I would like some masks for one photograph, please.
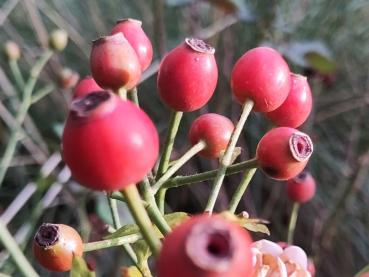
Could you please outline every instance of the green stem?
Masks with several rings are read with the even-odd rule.
[[[14,78],[17,85],[20,90],[24,90],[23,89],[25,85],[25,82],[21,72],[19,68],[18,63],[16,59],[10,59],[9,61],[9,65],[11,72],[12,73]]]
[[[157,174],[155,180],[159,180],[167,170],[169,166],[170,158],[173,149],[175,138],[177,134],[179,127],[183,114],[183,112],[177,111],[171,111],[170,121],[167,134],[165,141],[164,148],[159,164]],[[158,202],[159,208],[162,213],[164,213],[164,207],[166,190],[164,189],[159,193]]]
[[[289,245],[293,244],[294,233],[296,225],[299,209],[300,205],[298,202],[294,202],[292,209],[292,210],[288,227],[287,242]]]
[[[12,257],[17,266],[24,276],[31,277],[39,276],[22,252],[18,246],[17,242],[14,239],[2,221],[0,221],[0,240],[8,251]]]
[[[246,170],[239,185],[236,190],[230,202],[228,210],[233,213],[235,213],[237,207],[249,184],[257,169],[258,168],[254,168]]]
[[[176,161],[174,165],[169,168],[165,173],[155,184],[152,188],[153,193],[155,194],[169,178],[179,169],[189,160],[194,156],[201,151],[206,147],[206,143],[203,141],[199,141],[198,143],[194,145],[180,158]]]
[[[192,175],[184,176],[177,176],[163,184],[163,188],[171,188],[205,181],[214,179],[216,176],[218,171],[217,169],[215,170],[207,171],[205,172]],[[254,159],[246,160],[246,161],[231,165],[231,166],[227,168],[226,173],[226,175],[230,175],[238,173],[251,168],[257,168],[258,166],[257,161],[254,157]]]
[[[147,177],[145,177],[143,181],[140,183],[140,187],[143,193],[144,200],[145,199],[148,203],[147,210],[149,214],[150,217],[163,235],[165,236],[167,234],[171,232],[171,229],[159,209],[155,201],[155,199],[151,190],[150,184]]]
[[[16,118],[16,125],[12,128],[9,140],[0,164],[0,188],[2,184],[6,173],[16,149],[17,143],[19,139],[19,134],[21,131],[20,127],[22,124],[27,114],[28,110],[31,105],[32,101],[32,93],[38,78],[43,68],[47,62],[51,57],[53,53],[51,50],[46,50],[43,54],[38,60],[30,72],[30,76],[24,88],[23,93],[23,98],[17,113]]]
[[[122,192],[126,200],[126,202],[130,210],[132,215],[140,229],[143,237],[146,241],[155,257],[158,256],[161,247],[161,243],[156,235],[155,230],[147,213],[142,203],[141,198],[137,189],[134,184],[129,186],[122,190]]]
[[[127,100],[127,91],[126,89],[122,87],[123,88],[118,89],[116,92],[116,94],[118,94],[122,100]]]
[[[159,211],[163,214],[165,214],[165,201],[167,189],[165,188],[161,188],[163,189],[160,189],[156,195]]]
[[[129,100],[130,100],[134,103],[139,107],[138,91],[136,86],[135,88],[134,86],[134,88],[129,91],[128,90],[128,95],[127,95]]]
[[[112,216],[113,224],[113,225],[115,229],[119,229],[121,226],[119,214],[117,205],[117,201],[114,199],[110,198],[110,196],[111,195],[107,194],[107,198],[110,211]]]
[[[132,234],[130,235],[124,236],[117,238],[110,239],[101,241],[93,242],[88,243],[84,244],[84,252],[88,252],[107,248],[124,245],[137,242],[142,237],[138,234]]]
[[[39,101],[43,98],[49,94],[54,90],[55,90],[55,86],[53,85],[48,85],[43,88],[39,90],[34,93],[31,100],[31,104],[33,104]]]
[[[231,165],[232,157],[233,152],[238,140],[244,125],[252,109],[254,104],[252,100],[246,100],[242,108],[242,112],[240,117],[231,136],[230,141],[220,162],[220,165],[218,169],[217,175],[214,181],[212,190],[207,204],[205,210],[207,213],[212,214],[222,183],[224,179],[227,168]]]

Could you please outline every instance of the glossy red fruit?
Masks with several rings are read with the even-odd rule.
[[[200,215],[192,218],[186,221],[174,229],[164,240],[162,249],[157,263],[158,277],[226,277],[239,277],[250,276],[252,269],[251,238],[247,231],[243,229],[239,226],[216,216]]]
[[[215,49],[201,40],[192,38],[187,38],[185,42],[175,48],[166,55],[161,63],[158,74],[158,89],[162,100],[171,108],[177,111],[190,112],[201,108],[209,101],[215,90],[218,77],[218,71],[214,55]]]
[[[101,91],[105,90],[101,88],[96,82],[93,78],[92,76],[86,76],[84,79],[80,80],[74,89],[73,94],[74,92],[73,98],[76,98],[83,97],[88,94],[92,92]]]
[[[301,203],[303,203],[307,202],[313,198],[315,194],[316,188],[316,184],[314,179],[311,174],[305,171],[306,172],[302,172],[294,178],[287,181],[287,194],[290,200]]]
[[[291,74],[291,83],[292,81],[291,89],[286,100],[284,101],[282,105],[275,110],[266,114],[269,119],[278,126],[281,126],[294,128],[298,127],[304,123],[308,117],[311,111],[312,107],[312,96],[309,84],[308,83],[307,78],[301,75]]]
[[[139,60],[141,67],[142,72],[147,69],[151,63],[153,55],[153,50],[151,42],[142,28],[142,22],[138,20],[128,18],[126,19],[118,20],[113,28],[111,33],[112,35],[121,32],[126,38],[135,51]]]
[[[290,90],[291,85],[290,72],[288,65],[280,54],[274,49],[267,47],[257,47],[246,52],[236,63],[232,71],[231,78],[231,85],[233,93],[236,98],[240,103],[244,103],[247,99],[251,99],[254,103],[254,110],[260,112],[269,112],[278,108],[286,99]]]
[[[39,228],[34,238],[33,245],[33,253],[39,263],[48,270],[62,272],[71,270],[72,264],[73,256],[82,256],[83,250],[83,243],[81,238],[77,231],[68,225],[43,223]]]
[[[139,108],[129,101],[124,101],[114,94],[103,91],[90,93],[83,98],[79,98],[72,102],[70,112],[64,130],[62,141],[62,151],[64,160],[70,169],[76,180],[86,187],[97,190],[113,191],[122,189],[141,180],[152,168],[158,156],[159,146],[158,133],[151,119]]]
[[[286,127],[279,127],[271,130],[265,134],[259,142],[256,151],[256,158],[261,169],[271,178],[279,180],[287,180],[295,177],[304,169],[313,151],[313,143],[308,135],[292,128]]]
[[[141,67],[137,56],[134,50],[122,33],[118,33],[113,35],[100,38],[94,41],[90,57],[90,63],[92,75],[99,86],[106,89],[111,89],[115,91],[120,88],[131,89],[136,86],[141,76]]]
[[[233,124],[228,118],[218,114],[213,113],[209,113],[200,116],[193,122],[190,129],[189,134],[190,143],[194,145],[201,140],[205,141],[207,147],[202,151],[198,154],[210,159],[214,159],[219,158],[223,151],[226,149],[234,128]]]

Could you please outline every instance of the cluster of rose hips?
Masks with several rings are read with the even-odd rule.
[[[211,215],[214,203],[210,202],[208,212],[188,219],[166,235],[161,246],[161,241],[149,237],[145,230],[152,227],[151,219],[145,216],[146,224],[138,215],[144,207],[136,187],[149,174],[153,174],[152,182],[147,190],[148,199],[154,199],[154,195],[161,186],[160,178],[164,176],[171,177],[178,168],[175,163],[171,167],[163,166],[164,170],[156,177],[153,168],[159,157],[159,137],[155,126],[148,115],[133,102],[129,100],[136,91],[142,72],[149,67],[153,54],[151,43],[137,20],[127,19],[117,22],[110,35],[98,39],[93,42],[90,59],[92,77],[87,77],[77,84],[62,138],[62,151],[64,160],[70,169],[74,178],[82,185],[90,189],[109,192],[120,191],[123,196],[154,255],[158,255],[157,272],[160,277],[187,276],[254,276],[251,247],[252,239],[247,231],[219,214]],[[258,167],[269,177],[279,180],[288,180],[297,176],[305,167],[313,151],[313,144],[308,135],[295,129],[307,119],[312,107],[311,91],[305,77],[291,73],[287,63],[277,51],[268,47],[257,47],[246,52],[236,63],[231,74],[231,87],[234,96],[243,107],[240,120],[235,127],[230,120],[222,115],[211,113],[201,115],[193,122],[189,132],[189,138],[192,148],[191,156],[198,154],[209,159],[220,159],[220,166],[215,182],[221,184],[227,169],[231,164],[229,160],[248,114],[252,110],[265,113],[268,118],[278,126],[265,134],[257,145],[255,160]],[[218,70],[214,55],[215,49],[200,39],[187,38],[184,42],[169,52],[161,62],[157,79],[158,92],[163,102],[176,114],[198,110],[208,103],[215,90],[218,77]],[[67,226],[59,224],[43,224],[35,236],[34,251],[36,257],[42,265],[51,270],[60,271],[70,270],[73,256],[82,256],[82,240],[74,230]],[[305,173],[289,184],[289,197],[302,203],[312,196],[313,191],[309,186],[304,193],[294,184],[308,178]],[[156,206],[155,199],[150,205]]]

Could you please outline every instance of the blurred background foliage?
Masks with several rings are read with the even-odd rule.
[[[47,45],[48,33],[55,28],[65,29],[71,37],[67,49],[53,58],[41,75],[37,88],[52,83],[57,84],[57,76],[63,67],[68,67],[79,73],[82,77],[89,74],[89,54],[92,40],[109,32],[117,19],[130,17],[142,20],[144,29],[155,46],[155,58],[152,66],[144,75],[145,81],[139,87],[140,104],[154,120],[161,135],[165,135],[169,112],[157,97],[155,72],[162,56],[188,36],[202,37],[215,47],[219,71],[219,80],[216,92],[208,106],[199,111],[185,115],[173,156],[174,160],[188,149],[187,131],[192,120],[200,114],[211,111],[226,115],[236,122],[241,107],[232,99],[229,82],[230,72],[236,60],[248,49],[263,44],[271,45],[283,53],[294,72],[307,75],[314,94],[314,110],[308,121],[301,129],[310,134],[315,144],[315,152],[308,166],[318,184],[316,197],[300,210],[294,243],[303,247],[316,263],[318,276],[352,276],[369,262],[369,131],[368,110],[369,98],[369,2],[365,0],[282,0],[278,1],[260,0],[148,0],[125,1],[121,0],[90,1],[56,0],[0,0],[0,42],[12,40],[20,45],[22,52],[20,63],[22,73],[28,76],[30,67]],[[100,239],[104,231],[104,222],[111,222],[105,198],[74,184],[60,162],[59,149],[59,138],[71,95],[71,90],[56,89],[52,93],[30,109],[24,127],[28,134],[19,145],[0,191],[0,211],[4,211],[18,195],[21,209],[7,226],[32,262],[29,239],[40,222],[58,222],[72,225],[80,230],[86,241]],[[271,240],[281,241],[286,239],[288,220],[292,206],[286,197],[284,183],[272,181],[258,171],[237,211],[246,210],[251,216],[270,220]],[[19,102],[19,95],[6,58],[0,58],[0,152],[4,152],[9,136],[9,127]],[[210,189],[208,182],[168,191],[167,211],[199,212],[204,208]],[[258,140],[272,125],[260,114],[253,113],[247,123],[239,144],[244,149],[238,160],[244,160],[253,157]],[[113,276],[126,261],[119,249],[101,251],[87,256],[91,266],[96,262],[98,275]],[[227,178],[217,203],[217,211],[226,208],[228,200],[240,180],[240,174]],[[196,157],[181,170],[179,174],[189,174],[215,168],[215,164]],[[0,271],[18,277],[13,263],[5,251],[0,251]],[[127,211],[121,206],[122,223],[130,222]],[[33,263],[42,276],[59,276],[45,271]],[[254,238],[266,237],[258,234]]]

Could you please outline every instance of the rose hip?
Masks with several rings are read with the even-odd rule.
[[[306,172],[302,172],[294,178],[287,181],[287,194],[290,200],[300,203],[304,203],[307,202],[313,198],[315,194],[316,188],[316,184],[314,179],[311,174],[305,171]]]
[[[226,148],[227,146],[234,128],[233,123],[227,118],[221,115],[213,113],[210,113],[199,116],[192,124],[189,133],[189,138],[192,145],[194,145],[201,140],[205,141],[207,147],[202,151],[198,154],[210,159],[214,159],[219,158],[222,153]]]
[[[196,277],[250,276],[252,270],[251,239],[247,231],[243,229],[239,226],[215,216],[211,217],[207,215],[200,215],[192,218],[183,223],[172,231],[164,240],[163,245],[158,261],[158,276],[163,277],[187,277],[191,276]]]
[[[41,265],[49,270],[54,271],[62,272],[70,270],[72,266],[73,256],[82,256],[83,248],[83,243],[81,238],[77,231],[68,225],[60,224],[53,224],[43,223],[39,228],[34,238],[33,245],[33,253],[37,260]]]
[[[84,79],[80,80],[74,89],[74,93],[73,98],[77,98],[82,97],[92,92],[102,91],[105,90],[101,88],[96,82],[93,78],[92,76],[86,76]]]
[[[312,107],[312,96],[309,84],[306,77],[299,75],[295,74],[291,74],[291,78],[292,82],[291,89],[286,100],[284,101],[282,105],[275,110],[266,114],[269,119],[278,126],[290,127],[295,128],[301,125],[305,122],[309,115],[311,111]]]
[[[218,70],[214,55],[215,49],[201,40],[192,38],[187,38],[185,42],[175,48],[166,55],[161,63],[159,70],[157,83],[160,96],[163,101],[171,108],[177,111],[188,112],[199,109],[206,104],[214,93],[218,77]]]
[[[62,150],[64,160],[69,167],[74,177],[83,185],[91,189],[111,191],[122,189],[131,184],[139,182],[152,168],[158,156],[159,143],[157,130],[148,116],[139,108],[129,101],[124,101],[114,94],[105,91],[89,93],[83,98],[79,98],[72,102],[70,112],[64,130],[62,140]]]
[[[287,180],[292,178],[299,174],[305,167],[313,151],[313,143],[308,135],[292,128],[286,127],[279,127],[271,130],[265,134],[259,142],[256,151],[256,158],[261,169],[271,178],[279,180]]]
[[[118,20],[112,30],[111,35],[121,32],[126,38],[132,47],[135,51],[138,58],[141,66],[141,70],[143,71],[147,69],[151,63],[153,55],[153,51],[151,42],[142,28],[142,22],[138,20],[128,18],[126,19]]]
[[[95,80],[102,88],[109,89],[116,91],[121,88],[124,88],[128,90],[136,86],[141,76],[141,67],[137,56],[134,50],[122,33],[118,33],[113,35],[100,38],[94,41],[90,57],[90,63],[92,75]]]
[[[251,99],[254,103],[254,110],[260,112],[269,112],[274,110],[280,106],[286,99],[290,90],[291,83],[289,67],[281,55],[274,49],[267,47],[257,47],[246,52],[236,63],[232,71],[231,78],[231,85],[233,93],[237,100],[243,104],[247,99]]]

